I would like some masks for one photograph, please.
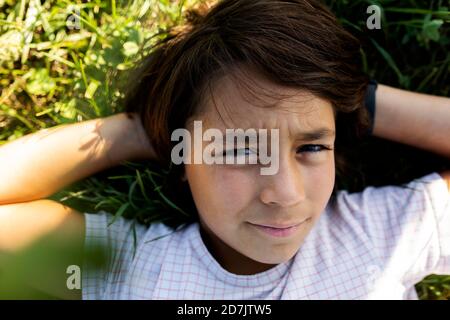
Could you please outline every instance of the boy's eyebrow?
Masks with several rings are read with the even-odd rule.
[[[335,131],[325,127],[323,128],[319,128],[312,131],[302,132],[296,133],[294,137],[296,140],[309,141],[317,140],[328,137],[332,137],[335,136]]]
[[[330,129],[326,127],[321,127],[323,128],[318,128],[311,131],[299,132],[294,134],[294,140],[309,141],[319,140],[323,138],[334,137],[335,135],[335,130]],[[237,136],[241,137],[245,137],[245,135],[241,134],[238,133]],[[227,134],[223,134],[223,137],[226,138]],[[227,139],[223,139],[223,143],[225,144],[226,140]],[[258,135],[258,131],[256,129],[256,135]],[[270,130],[268,130],[268,134],[270,135]]]

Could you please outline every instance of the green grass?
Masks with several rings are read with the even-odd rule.
[[[119,1],[69,1],[61,0],[39,1],[24,1],[0,0],[0,145],[32,132],[63,123],[70,123],[114,114],[123,110],[121,103],[126,85],[126,74],[143,55],[147,54],[156,40],[165,34],[160,31],[171,25],[182,22],[182,11],[198,1],[141,0]],[[381,83],[420,92],[450,96],[450,38],[449,31],[450,13],[447,1],[403,0],[364,1],[360,0],[326,1],[345,27],[363,42],[362,54],[365,71]],[[83,212],[93,212],[104,210],[147,223],[167,219],[164,211],[171,210],[171,221],[185,221],[186,214],[161,192],[161,186],[166,172],[152,164],[134,162],[99,173],[56,193],[51,198],[65,203]],[[448,168],[448,160],[419,150],[374,138],[370,138],[358,144],[349,158],[351,162],[347,177],[339,180],[339,188],[357,192],[369,185],[399,184],[430,172]],[[450,299],[450,276],[432,275],[416,286],[422,299]],[[380,4],[383,9],[382,30],[367,30],[365,22],[368,16],[366,9],[369,4]],[[77,4],[78,10],[68,10],[71,4]],[[77,23],[68,26],[68,20]]]

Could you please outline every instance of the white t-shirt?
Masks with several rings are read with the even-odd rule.
[[[224,270],[208,251],[200,236],[198,223],[191,224],[175,231],[159,222],[147,227],[137,224],[133,233],[132,220],[120,218],[108,227],[113,216],[103,211],[97,214],[85,213],[86,221],[85,249],[97,241],[109,247],[109,265],[103,271],[84,268],[82,275],[82,299],[91,299],[418,299],[413,285],[429,274],[450,274],[450,195],[445,181],[435,172],[406,183],[406,188],[397,186],[369,187],[358,193],[338,192],[335,207],[330,202],[296,254],[291,260],[264,272],[253,275],[236,275]],[[137,250],[133,258],[133,244]]]

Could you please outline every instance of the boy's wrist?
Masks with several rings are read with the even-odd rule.
[[[144,135],[145,133],[142,126],[139,122],[139,118],[135,115],[131,118],[125,113],[120,113],[101,119],[99,131],[103,141],[105,154],[110,162],[110,166],[116,166],[125,161],[137,159],[149,159],[153,157],[153,151],[150,144]]]
[[[139,142],[140,147],[138,149],[138,157],[140,158],[149,159],[153,159],[155,158],[155,154],[154,149],[150,142],[149,138],[141,122],[141,120],[138,114],[136,113],[129,113],[132,117],[133,127],[133,132],[136,134],[137,138],[136,138]]]

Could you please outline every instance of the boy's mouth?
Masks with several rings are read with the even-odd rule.
[[[257,229],[263,232],[272,236],[279,237],[286,237],[291,235],[297,231],[304,223],[305,222],[310,220],[312,218],[308,218],[303,221],[299,223],[291,223],[282,225],[276,224],[256,224],[248,222],[249,224],[253,226]]]

